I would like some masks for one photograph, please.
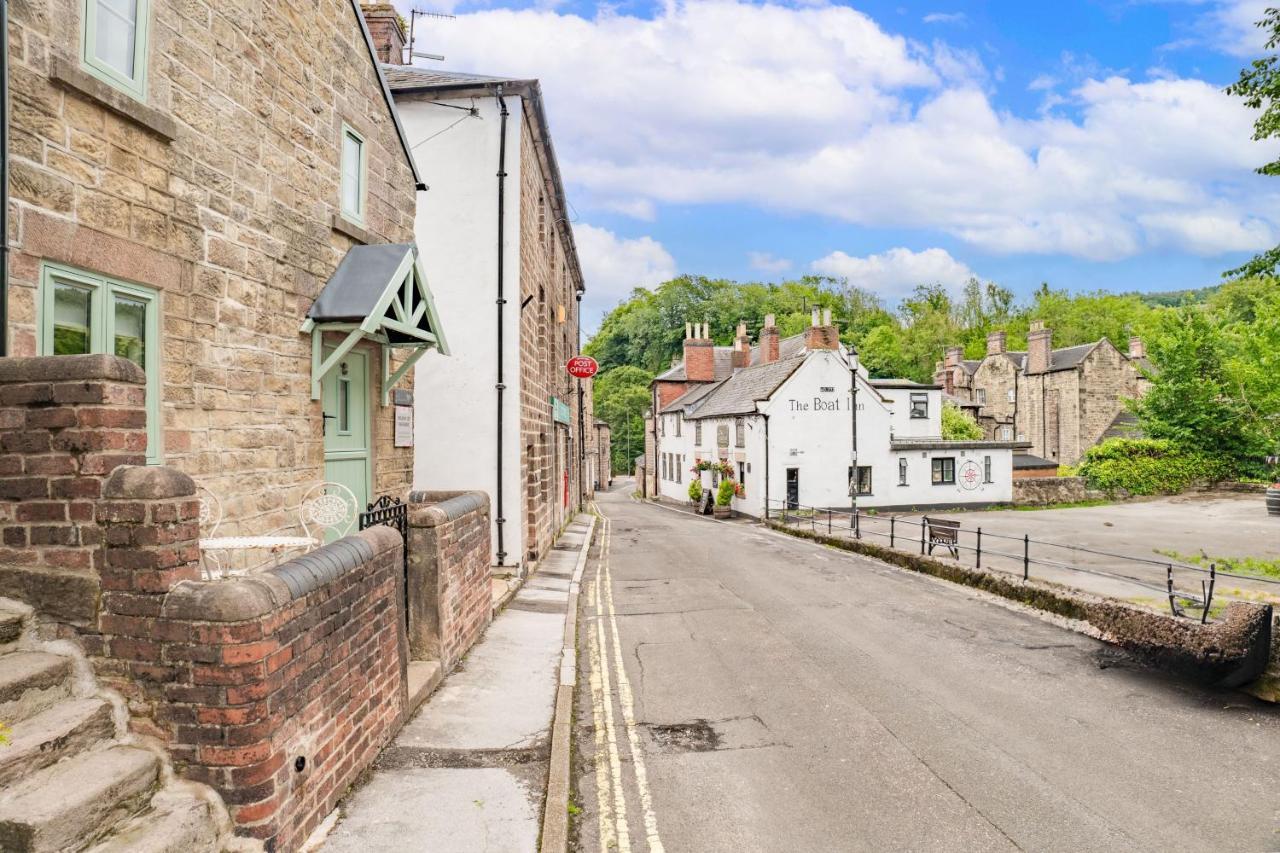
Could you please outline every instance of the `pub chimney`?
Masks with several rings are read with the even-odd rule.
[[[764,322],[764,326],[761,330],[759,338],[760,339],[761,363],[770,363],[778,361],[780,356],[780,345],[779,332],[775,323],[775,314],[766,314]]]
[[[695,323],[691,326],[686,322],[686,338],[684,342],[684,359],[686,380],[692,382],[714,382],[714,346],[709,336],[709,325]]]
[[[735,369],[749,366],[751,357],[751,344],[745,323],[739,322],[732,355],[732,364]]]

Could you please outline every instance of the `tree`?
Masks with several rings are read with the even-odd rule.
[[[631,471],[636,457],[644,453],[644,413],[651,404],[650,387],[654,374],[634,366],[620,366],[598,375],[594,381],[593,395],[595,415],[609,424],[611,432],[611,462],[614,473],[627,473]]]
[[[1273,52],[1280,46],[1280,9],[1268,8],[1256,25],[1269,34],[1265,48],[1273,53],[1255,61],[1240,72],[1240,78],[1226,89],[1226,93],[1241,97],[1248,108],[1262,111],[1255,121],[1252,139],[1260,141],[1280,135],[1280,57]],[[1224,273],[1227,277],[1238,278],[1275,274],[1280,263],[1280,246],[1276,246],[1256,256],[1242,266]],[[1280,175],[1280,158],[1255,169],[1258,174],[1272,176]]]
[[[941,421],[942,439],[949,440],[975,441],[985,438],[984,431],[970,415],[951,403],[944,403],[941,414]]]

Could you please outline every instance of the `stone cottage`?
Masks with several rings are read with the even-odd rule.
[[[448,318],[451,350],[448,365],[432,354],[418,365],[416,418],[417,452],[413,476],[415,489],[455,489],[479,486],[491,493],[495,573],[520,575],[541,558],[590,491],[585,436],[592,423],[589,381],[579,382],[566,373],[566,362],[580,351],[580,299],[585,288],[539,81],[446,72],[401,64],[404,34],[392,8],[382,4],[364,6],[366,16],[390,43],[378,49],[389,60],[383,67],[421,174],[431,187],[419,204],[416,232],[443,316]]]
[[[1031,324],[1027,351],[1008,351],[1006,332],[998,331],[988,335],[986,356],[979,360],[965,360],[960,347],[949,348],[935,371],[935,381],[963,407],[976,407],[977,420],[991,439],[1030,443],[1030,454],[1055,463],[1070,465],[1078,463],[1087,449],[1107,437],[1133,433],[1132,419],[1123,401],[1142,395],[1147,387],[1143,373],[1151,368],[1141,338],[1132,337],[1125,352],[1104,338],[1092,343],[1056,349],[1052,347],[1052,331],[1038,321]]]
[[[137,363],[147,375],[147,461],[177,467],[220,498],[231,532],[262,533],[295,523],[293,511],[305,489],[324,479],[344,482],[362,504],[376,495],[409,491],[413,449],[393,440],[391,387],[411,393],[412,373],[400,369],[427,347],[445,348],[413,240],[415,203],[421,184],[357,4],[353,0],[285,1],[244,8],[208,2],[50,0],[11,6],[11,241],[8,301],[11,356],[113,352]]]

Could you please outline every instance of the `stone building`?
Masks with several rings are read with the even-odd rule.
[[[1052,348],[1052,331],[1039,322],[1032,323],[1027,351],[1008,351],[1006,332],[1000,331],[988,335],[986,356],[980,360],[965,360],[959,347],[949,348],[936,370],[935,382],[964,405],[977,406],[977,420],[990,438],[1030,443],[1030,454],[1060,464],[1077,464],[1087,449],[1107,437],[1133,433],[1132,419],[1125,406],[1125,400],[1140,396],[1147,389],[1143,371],[1151,369],[1141,339],[1131,337],[1127,351],[1122,351],[1105,338],[1092,343],[1056,349]]]
[[[432,355],[419,364],[417,379],[415,489],[483,488],[493,496],[493,551],[496,572],[520,574],[543,556],[589,492],[584,434],[591,423],[590,384],[568,376],[565,363],[580,351],[579,306],[584,287],[567,206],[538,81],[442,72],[400,64],[403,35],[387,6],[365,6],[365,13],[393,42],[379,51],[392,59],[383,67],[420,170],[431,189],[422,196],[417,218],[417,235],[442,313],[451,322],[449,371]]]
[[[605,491],[612,485],[611,441],[611,429],[608,423],[599,419],[594,419],[593,429],[588,433],[588,469],[587,473],[589,489],[593,491]]]
[[[113,352],[134,361],[147,373],[147,460],[179,468],[221,498],[231,532],[260,533],[296,523],[293,510],[305,489],[324,479],[348,483],[361,502],[378,493],[408,493],[413,450],[395,445],[387,377],[422,347],[442,343],[412,243],[418,177],[358,7],[352,0],[285,1],[246,8],[208,2],[138,2],[130,19],[105,0],[48,0],[10,6],[11,157],[10,356]],[[346,276],[380,295],[402,281],[368,281],[376,267],[417,283],[411,300],[425,309],[408,336],[388,331],[378,316],[334,316],[351,288],[339,285],[315,302],[345,260]],[[358,250],[375,246],[391,263],[380,266]]]

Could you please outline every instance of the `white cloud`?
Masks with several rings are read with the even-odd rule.
[[[956,290],[975,274],[971,269],[941,248],[931,248],[918,252],[900,247],[864,257],[851,256],[842,251],[836,251],[811,263],[812,271],[822,274],[847,279],[849,283],[887,297],[895,297],[907,294],[918,284],[941,284]]]
[[[1190,41],[1205,43],[1221,52],[1236,56],[1252,58],[1261,56],[1265,49],[1266,33],[1255,25],[1262,19],[1268,7],[1276,5],[1274,0],[1219,0],[1202,18],[1200,22],[1203,38]]]
[[[1203,254],[1231,251],[1280,219],[1270,185],[1251,170],[1271,158],[1270,147],[1250,141],[1252,116],[1238,101],[1205,81],[1169,77],[1141,80],[1111,74],[1086,57],[1064,55],[1054,75],[1032,84],[1047,95],[1044,113],[1025,118],[995,109],[986,90],[992,78],[973,51],[939,42],[926,45],[888,33],[867,15],[839,5],[793,6],[723,0],[669,0],[649,19],[603,10],[592,18],[545,10],[491,9],[464,14],[432,34],[450,69],[540,78],[563,172],[578,206],[651,219],[658,205],[747,204],[778,211],[823,215],[867,227],[931,229],[995,253],[1064,253],[1083,258],[1114,259],[1169,245],[1171,222],[1183,222]]]
[[[769,253],[752,251],[748,253],[748,261],[751,268],[760,271],[775,274],[784,272],[791,268],[792,262],[788,259],[776,257]]]
[[[602,315],[629,296],[634,287],[651,287],[674,277],[678,273],[675,260],[660,243],[648,236],[636,238],[623,238],[604,228],[578,222],[573,229],[586,287],[584,295],[584,321],[593,328]]]
[[[961,24],[965,23],[967,19],[965,14],[961,12],[949,13],[936,12],[925,15],[922,20],[925,23],[932,24],[936,23],[949,24]]]

